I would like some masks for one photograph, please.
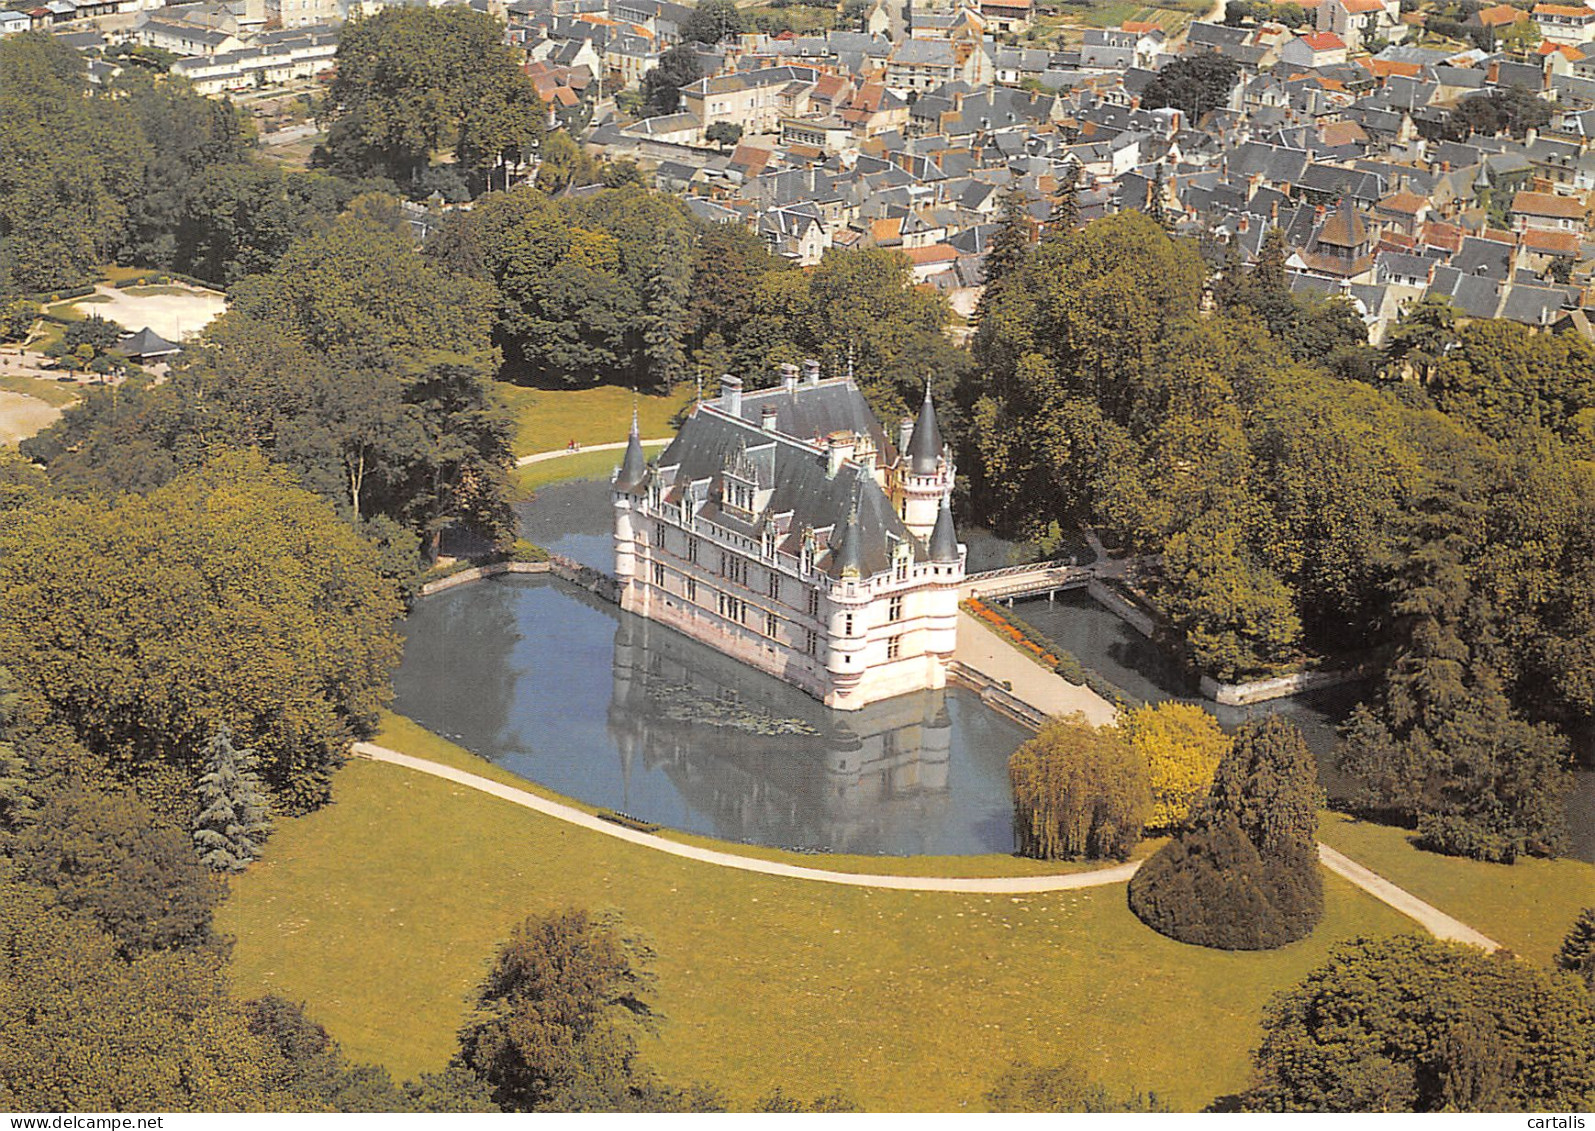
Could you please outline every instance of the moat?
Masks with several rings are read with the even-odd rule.
[[[408,643],[396,683],[396,710],[517,774],[574,798],[666,826],[740,842],[818,851],[897,855],[1008,852],[1014,847],[1006,759],[1027,733],[962,689],[900,697],[854,713],[831,712],[803,694],[702,645],[547,578],[505,577],[465,586],[418,602],[404,626]],[[1022,604],[1020,615],[1133,696],[1148,701],[1188,697],[1180,679],[1154,648],[1082,592]],[[606,484],[580,481],[546,488],[521,515],[525,535],[539,544],[606,571],[611,565]],[[1355,702],[1360,689],[1342,688],[1249,709],[1216,709],[1227,729],[1253,713],[1278,710],[1300,725],[1324,768],[1323,781],[1332,796],[1341,785],[1327,765],[1335,727]],[[1595,859],[1595,773],[1584,770],[1569,808],[1573,855]],[[1000,543],[971,540],[971,570],[1002,564]]]

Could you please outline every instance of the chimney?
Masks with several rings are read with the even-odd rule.
[[[737,417],[741,416],[742,388],[742,382],[740,378],[730,375],[724,375],[721,379],[721,385],[720,408],[730,415]]]
[[[776,432],[777,410],[773,405],[764,405],[761,412],[761,429],[766,432]]]
[[[1315,224],[1321,224],[1324,220],[1327,210],[1324,205],[1320,204],[1315,206],[1314,217]]]
[[[838,432],[827,437],[827,477],[834,477],[841,468],[844,462],[852,458],[855,446],[855,438],[850,433]]]
[[[816,359],[804,359],[802,366],[803,383],[810,387],[817,386],[821,378],[820,362]]]
[[[915,421],[912,417],[906,416],[900,420],[899,431],[899,437],[897,446],[900,453],[906,453],[909,445]]]
[[[783,363],[778,367],[780,375],[782,388],[789,393],[795,392],[798,385],[798,366],[792,363]]]
[[[1534,127],[1530,127],[1525,130],[1524,139],[1525,146],[1531,146],[1536,142],[1538,135],[1538,130]]]
[[[1242,213],[1239,219],[1238,228],[1239,233],[1245,233],[1249,231],[1250,223],[1250,214]]]

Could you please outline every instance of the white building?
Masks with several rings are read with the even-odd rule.
[[[905,420],[894,445],[850,379],[820,380],[818,362],[809,361],[800,380],[796,366],[784,366],[780,385],[744,396],[739,378],[724,377],[720,399],[699,406],[652,468],[646,464],[636,429],[613,483],[615,566],[623,608],[672,627],[749,665],[774,674],[837,709],[852,710],[901,694],[944,686],[956,643],[959,593],[965,572],[965,548],[958,544],[948,503],[955,469],[941,438],[928,392],[917,421]]]

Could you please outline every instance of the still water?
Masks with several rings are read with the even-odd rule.
[[[1006,760],[1027,734],[960,689],[899,697],[854,713],[831,712],[802,693],[664,627],[626,613],[550,578],[504,577],[462,587],[421,601],[406,622],[406,655],[395,682],[398,711],[522,776],[580,800],[670,827],[743,842],[821,851],[892,855],[1009,852],[1013,847]]]
[[[903,697],[860,712],[834,713],[776,680],[728,660],[711,649],[548,579],[522,577],[476,583],[419,602],[405,624],[407,646],[395,684],[397,710],[514,772],[570,796],[667,826],[743,842],[814,850],[876,854],[1009,852],[1013,846],[1006,758],[1027,734],[962,690]],[[1192,699],[1181,673],[1140,635],[1080,592],[1022,603],[1015,612],[1101,674],[1140,700]],[[603,571],[612,568],[607,483],[590,480],[545,487],[520,515],[524,537]],[[1246,709],[1207,706],[1230,729],[1255,713],[1280,712],[1296,722],[1319,758],[1321,778],[1331,797],[1345,792],[1329,758],[1336,728],[1365,689],[1347,686]],[[1595,771],[1583,770],[1569,808],[1573,855],[1595,860]],[[966,531],[974,570],[1008,564],[1018,550],[988,534]],[[1067,545],[1058,551],[1088,560],[1089,549]]]

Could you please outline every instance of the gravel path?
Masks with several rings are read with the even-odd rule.
[[[615,451],[624,449],[629,441],[619,441],[598,444],[582,445],[578,450],[558,449],[525,455],[517,458],[516,465],[522,466],[589,452]],[[670,443],[670,438],[642,440],[643,448],[662,446]]]
[[[392,764],[459,784],[589,830],[683,858],[754,873],[852,886],[925,892],[1021,894],[1083,889],[1128,882],[1141,862],[1132,862],[1101,869],[1060,875],[969,878],[907,876],[833,871],[759,859],[687,844],[627,828],[551,799],[465,771],[362,741],[351,748],[356,756]],[[1323,866],[1420,924],[1437,938],[1463,942],[1491,951],[1501,949],[1499,944],[1333,849],[1319,843],[1320,860]]]

